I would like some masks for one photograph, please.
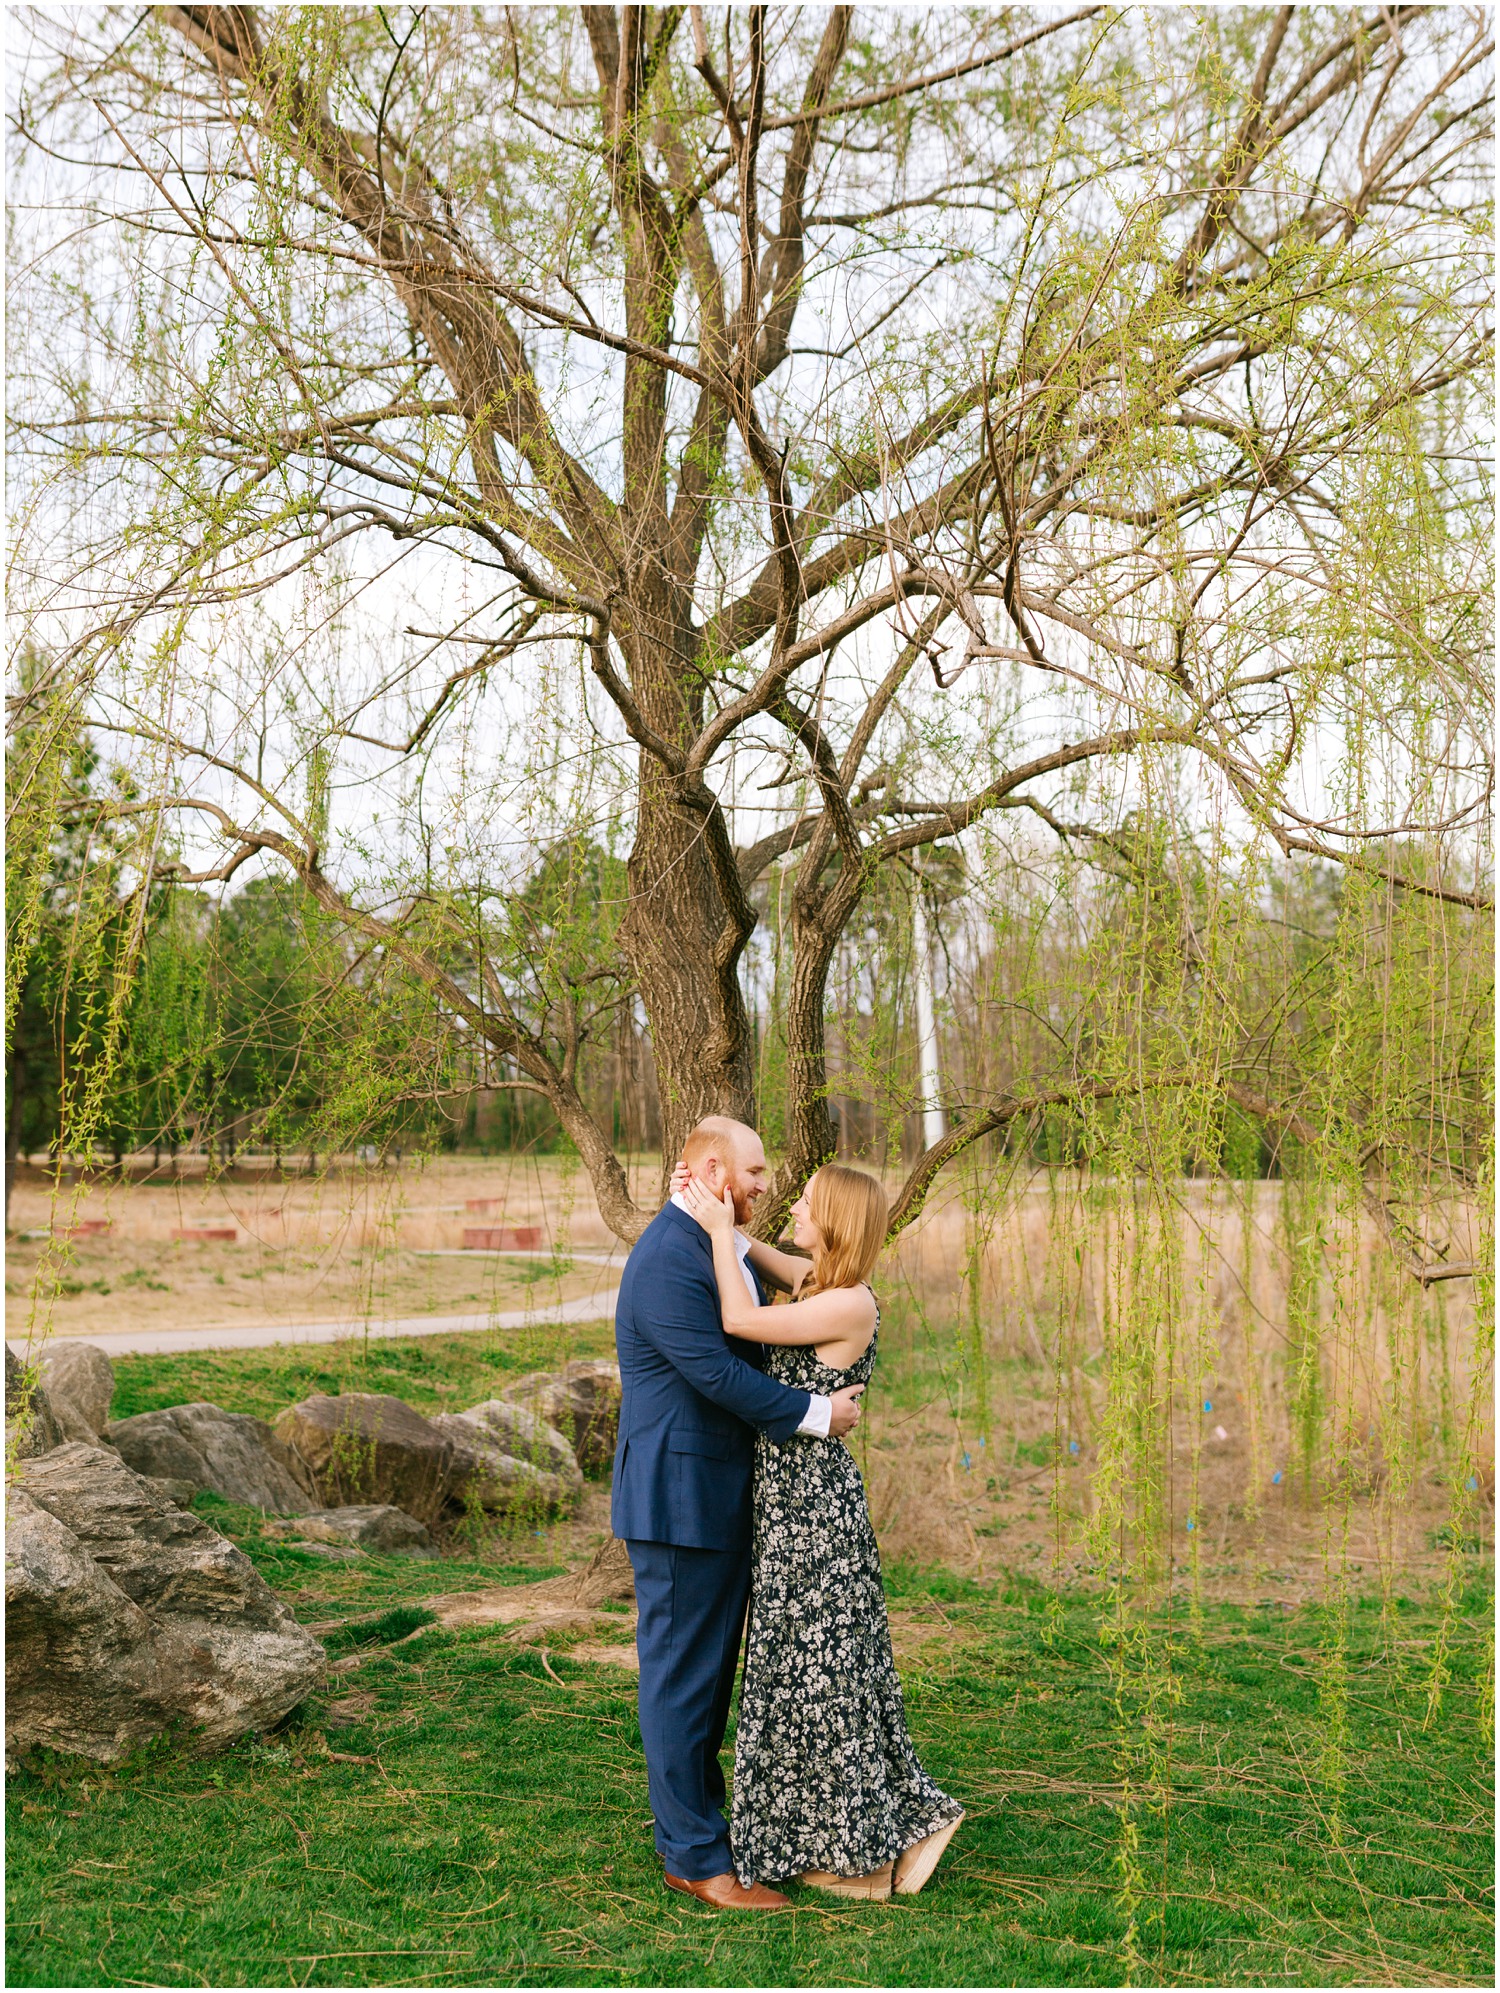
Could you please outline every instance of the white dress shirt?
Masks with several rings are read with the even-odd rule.
[[[797,1430],[799,1434],[828,1437],[831,1427],[832,1403],[830,1396],[811,1392],[809,1408]],[[736,1229],[733,1237],[741,1273],[753,1303],[760,1306],[760,1296],[749,1261],[750,1240]],[[673,1193],[671,1203],[687,1215],[693,1216],[681,1195]]]

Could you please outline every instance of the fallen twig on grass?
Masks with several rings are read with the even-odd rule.
[[[552,1681],[564,1689],[570,1689],[573,1685],[566,1683],[556,1673],[552,1666],[549,1654],[545,1648],[538,1649],[540,1660],[543,1668]]]

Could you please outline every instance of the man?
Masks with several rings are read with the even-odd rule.
[[[721,1908],[790,1909],[789,1898],[759,1884],[745,1889],[732,1872],[719,1753],[724,1736],[748,1594],[755,1428],[782,1444],[799,1434],[843,1436],[858,1421],[860,1385],[827,1397],[785,1387],[760,1373],[763,1351],[753,1344],[732,1348],[723,1333],[709,1237],[675,1197],[641,1235],[624,1269],[615,1322],[623,1391],[612,1497],[612,1528],[625,1540],[635,1576],[638,1609],[639,1709],[651,1804],[668,1886]],[[767,1183],[765,1152],[753,1129],[724,1117],[710,1117],[691,1131],[682,1156],[694,1175],[716,1196],[732,1191],[737,1222],[743,1226]],[[765,1300],[741,1242],[741,1269],[758,1304]]]

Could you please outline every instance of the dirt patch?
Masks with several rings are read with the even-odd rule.
[[[549,1637],[599,1631],[634,1633],[635,1613],[626,1614],[620,1609],[634,1599],[633,1578],[624,1546],[607,1532],[600,1537],[598,1532],[587,1561],[560,1575],[528,1585],[490,1587],[430,1599],[426,1602],[441,1624],[454,1629],[492,1625],[510,1626],[506,1639],[543,1645]]]
[[[635,1645],[583,1643],[569,1650],[569,1659],[617,1667],[633,1673],[639,1673],[639,1661]]]
[[[521,1586],[432,1598],[425,1602],[442,1626],[455,1630],[494,1625],[514,1626],[516,1638],[549,1632],[582,1631],[593,1628],[596,1616],[579,1607],[558,1602],[551,1595],[539,1595],[541,1587]]]

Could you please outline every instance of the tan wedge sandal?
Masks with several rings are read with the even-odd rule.
[[[862,1875],[846,1876],[815,1870],[803,1871],[797,1880],[825,1893],[849,1899],[872,1901],[888,1901],[893,1893],[894,1864],[887,1863],[877,1870]]]
[[[895,1864],[893,1887],[895,1894],[909,1895],[918,1893],[929,1879],[964,1817],[962,1813],[954,1821],[905,1850]]]

